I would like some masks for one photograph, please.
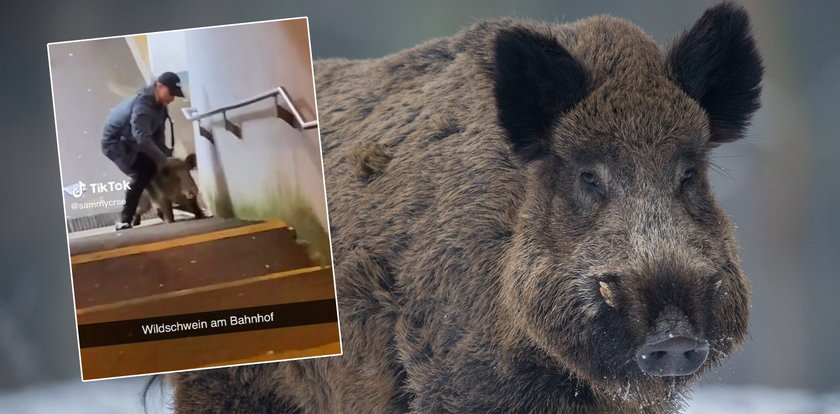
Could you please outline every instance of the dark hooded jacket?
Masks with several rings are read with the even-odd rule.
[[[134,162],[138,153],[143,153],[160,165],[165,161],[170,151],[165,144],[165,122],[168,117],[166,106],[158,103],[155,98],[153,84],[142,89],[135,95],[125,99],[112,109],[105,123],[101,145],[103,153],[117,165],[126,174],[131,174],[131,166]]]

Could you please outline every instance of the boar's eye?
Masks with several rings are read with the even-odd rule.
[[[681,189],[694,175],[694,171],[695,172],[693,168],[689,168],[691,169],[686,169],[683,173],[681,177],[680,185]]]
[[[606,197],[606,188],[603,182],[592,172],[585,171],[580,174],[580,178],[582,182],[584,187],[590,190],[595,192],[602,197]]]

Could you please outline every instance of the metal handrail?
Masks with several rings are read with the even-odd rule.
[[[288,94],[282,86],[269,91],[233,104],[225,106],[199,114],[195,108],[181,108],[186,119],[190,121],[197,121],[221,113],[225,116],[225,112],[234,109],[249,105],[256,102],[269,98],[274,97],[276,102],[278,96],[283,98],[283,99],[290,109],[290,112],[301,129],[309,129],[317,127],[318,123],[317,119],[312,121],[305,122],[302,118],[298,110],[291,100]],[[228,122],[226,116],[225,117],[226,122]]]

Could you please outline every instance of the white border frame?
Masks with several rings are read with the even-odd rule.
[[[329,212],[329,207],[326,192],[326,182],[320,126],[320,121],[317,128],[319,148],[322,170],[322,180],[327,222],[327,232],[330,245],[330,261],[332,274],[340,350],[339,354],[332,354],[236,364],[208,367],[202,367],[100,378],[90,379],[85,379],[83,375],[81,352],[78,329],[77,306],[75,300],[75,290],[72,274],[72,263],[69,244],[69,235],[65,227],[64,233],[67,249],[68,265],[71,281],[71,293],[73,301],[73,311],[79,357],[80,378],[82,382],[91,382],[114,379],[194,371],[232,367],[329,357],[343,355],[344,348],[341,330],[341,321],[336,282],[334,257]],[[193,30],[198,30],[294,20],[305,19],[310,60],[310,69],[314,98],[316,119],[320,120],[317,101],[317,91],[315,80],[311,35],[308,15],[298,17],[286,18],[188,28],[101,37],[68,41],[51,42],[47,43],[47,53],[50,76],[51,95],[56,139],[56,146],[60,175],[59,192],[63,191],[64,176],[61,165],[57,118],[50,51],[50,45],[66,44],[108,39],[176,32],[185,32]],[[62,210],[66,221],[67,213],[65,204],[62,200]]]

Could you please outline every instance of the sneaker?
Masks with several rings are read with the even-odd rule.
[[[132,224],[129,222],[117,222],[116,225],[116,231],[118,231],[128,229],[132,227]]]

